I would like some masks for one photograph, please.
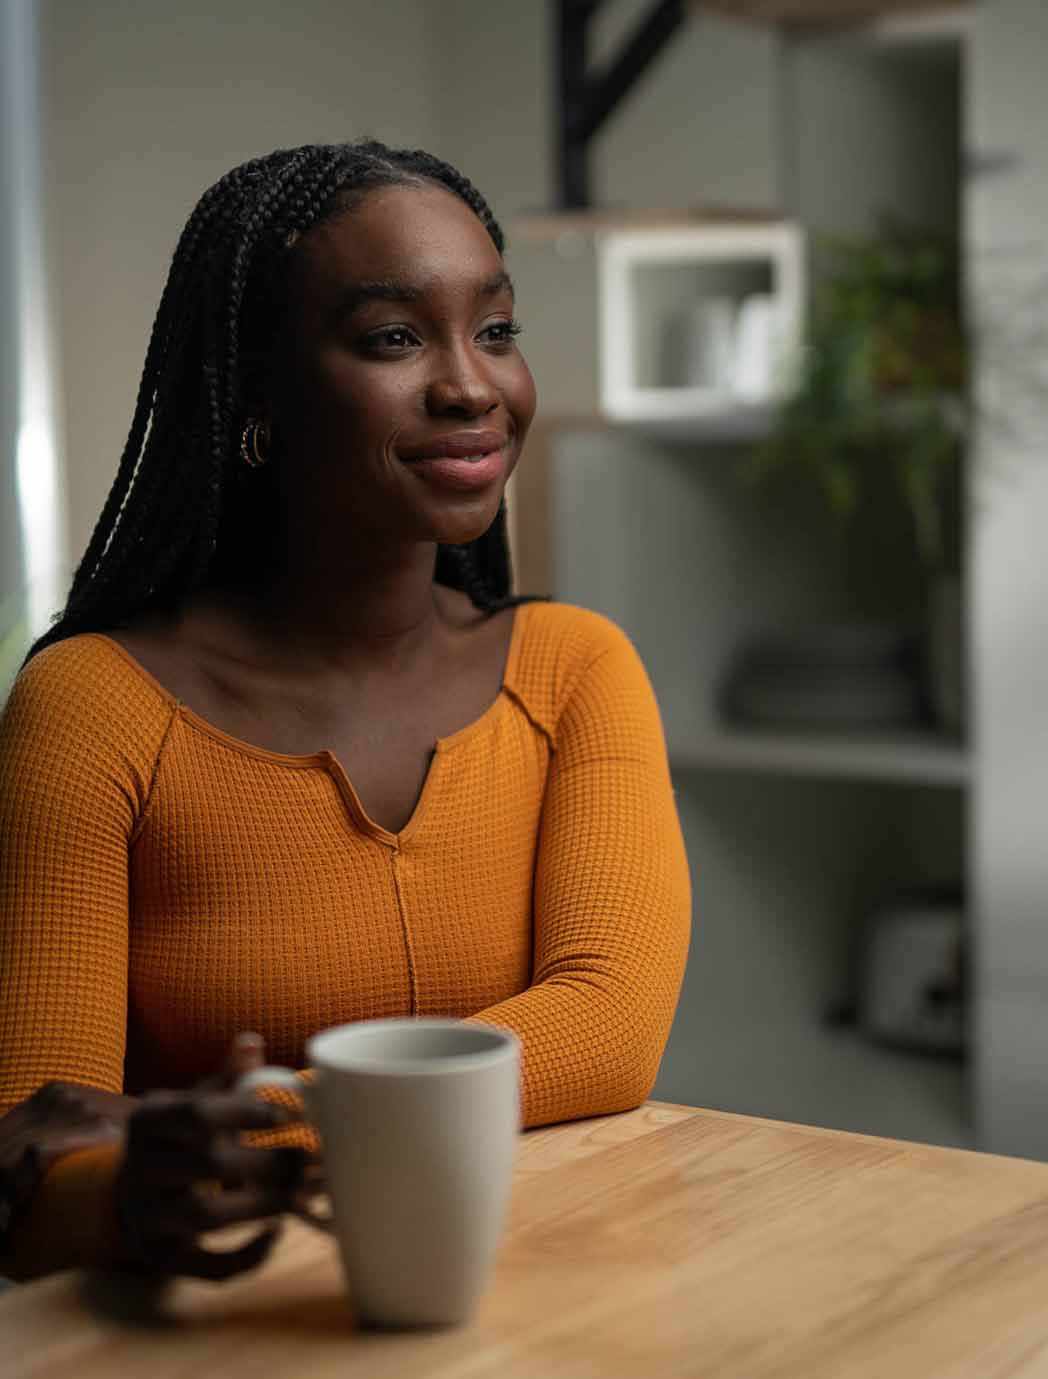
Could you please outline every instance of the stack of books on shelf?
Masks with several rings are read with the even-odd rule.
[[[816,626],[759,635],[744,645],[726,679],[722,708],[729,722],[755,727],[836,731],[873,731],[916,727],[922,719],[922,693],[914,640],[907,630],[893,625],[856,623]]]

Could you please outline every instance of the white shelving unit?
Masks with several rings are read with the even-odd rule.
[[[672,440],[753,440],[766,433],[775,403],[787,387],[790,368],[802,339],[805,291],[804,236],[798,225],[740,223],[635,231],[607,231],[597,235],[601,409],[608,418]]]
[[[950,30],[903,35],[895,30],[843,37],[795,35],[778,48],[782,123],[769,124],[767,158],[782,175],[766,204],[789,206],[789,219],[738,212],[716,220],[719,186],[710,160],[689,184],[707,212],[649,213],[645,226],[603,214],[548,219],[514,261],[514,271],[543,291],[550,308],[527,343],[540,367],[546,421],[521,470],[520,539],[530,545],[521,587],[599,610],[625,628],[647,669],[660,706],[695,892],[692,955],[656,1092],[668,1099],[944,1144],[974,1145],[971,1065],[887,1049],[825,1018],[858,990],[868,926],[876,915],[913,891],[968,883],[972,856],[968,798],[985,762],[957,739],[931,731],[825,732],[730,727],[718,712],[741,653],[768,632],[904,617],[914,629],[923,614],[917,560],[884,528],[852,539],[797,488],[753,491],[739,481],[740,444],[760,438],[790,374],[779,369],[767,397],[744,396],[685,377],[682,321],[703,301],[741,302],[756,293],[779,302],[785,358],[803,344],[808,255],[819,234],[870,235],[888,221],[956,230],[959,200],[960,37]],[[576,347],[592,322],[597,328],[598,352]]]
[[[756,630],[842,618],[848,598],[824,528],[757,501],[734,479],[723,452],[667,446],[642,431],[579,421],[551,436],[549,478],[555,596],[601,611],[623,626],[637,647],[658,695],[693,879],[695,912],[692,958],[656,1092],[667,1099],[959,1146],[974,1144],[965,1065],[878,1048],[853,1029],[825,1027],[823,1013],[846,993],[861,954],[865,923],[881,902],[915,887],[956,883],[965,876],[966,796],[974,766],[964,744],[936,732],[825,732],[736,728],[719,720],[720,688],[738,650]]]

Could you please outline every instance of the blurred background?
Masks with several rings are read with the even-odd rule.
[[[693,874],[696,919],[690,966],[656,1094],[671,1100],[907,1138],[1048,1158],[1048,733],[1048,574],[1041,551],[1048,508],[1046,291],[1048,192],[1048,8],[1039,0],[954,4],[915,0],[296,0],[181,0],[0,0],[0,693],[63,595],[108,490],[126,434],[153,314],[178,232],[201,191],[235,163],[277,147],[366,136],[428,149],[463,168],[503,222],[541,412],[510,496],[518,587],[594,607],[620,622],[637,644],[659,695]]]

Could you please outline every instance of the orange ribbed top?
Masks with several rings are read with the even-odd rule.
[[[341,765],[329,752],[286,757],[231,738],[176,701],[119,644],[101,635],[74,636],[37,655],[17,680],[0,723],[0,1111],[54,1078],[129,1092],[189,1085],[218,1066],[235,1031],[263,1033],[269,1059],[301,1067],[308,1035],[325,1026],[367,1018],[414,1014],[474,1017],[513,1028],[522,1040],[523,1118],[530,1125],[621,1110],[640,1103],[651,1089],[674,1011],[687,950],[690,909],[688,873],[656,705],[640,660],[622,632],[595,613],[542,602],[517,608],[502,691],[481,718],[438,744],[416,811],[398,835],[370,821]]]

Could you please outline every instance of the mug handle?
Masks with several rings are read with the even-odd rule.
[[[309,1088],[293,1070],[278,1066],[264,1066],[244,1073],[234,1084],[234,1091],[252,1092],[257,1088],[265,1086],[277,1086],[292,1091],[303,1101],[308,1115],[310,1111],[309,1098]],[[291,1213],[308,1224],[330,1235],[334,1229],[334,1219],[332,1212],[321,1213],[313,1210],[306,1199],[295,1200],[290,1209]]]

